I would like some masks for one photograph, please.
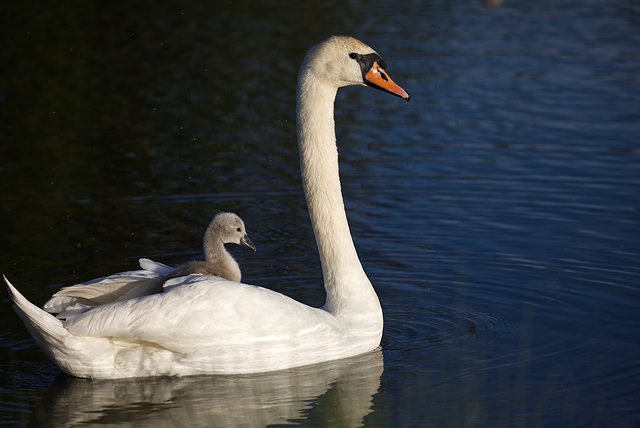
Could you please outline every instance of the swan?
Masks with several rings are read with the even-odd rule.
[[[111,302],[162,292],[164,283],[170,279],[193,274],[211,275],[238,282],[242,279],[239,265],[225,247],[227,243],[242,245],[255,251],[256,248],[249,238],[243,221],[237,214],[222,211],[213,218],[206,230],[203,241],[205,261],[193,261],[182,264],[173,269],[163,264],[146,259],[140,259],[141,271],[124,272],[63,288],[52,296],[42,307],[48,312],[57,314],[58,318],[64,319],[90,307]]]
[[[92,378],[115,378],[209,374],[237,374],[267,372],[340,359],[372,351],[380,345],[383,328],[383,316],[379,299],[360,262],[349,230],[340,187],[333,107],[338,88],[350,85],[365,85],[391,93],[408,101],[409,94],[393,82],[385,70],[386,64],[372,48],[351,37],[333,36],[311,48],[304,57],[298,77],[297,98],[297,129],[303,187],[320,257],[327,303],[321,308],[310,307],[282,294],[260,287],[209,276],[195,275],[170,279],[164,286],[165,292],[100,305],[61,320],[34,305],[21,295],[5,277],[16,311],[44,353],[65,372],[73,376]]]

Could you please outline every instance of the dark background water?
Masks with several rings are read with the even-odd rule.
[[[269,287],[312,305],[322,305],[321,272],[300,184],[295,133],[295,85],[297,69],[307,48],[331,34],[351,34],[372,46],[388,61],[390,75],[412,95],[410,103],[364,88],[346,88],[338,94],[336,114],[344,195],[355,243],[385,311],[385,330],[381,351],[356,358],[272,375],[90,382],[65,376],[41,354],[4,295],[0,309],[0,421],[8,425],[67,426],[84,423],[148,426],[215,426],[289,424],[312,426],[637,426],[640,421],[640,310],[640,5],[633,1],[506,1],[498,8],[476,1],[350,2],[239,2],[38,2],[5,4],[0,18],[0,181],[1,269],[30,300],[41,305],[58,287],[134,268],[142,255],[171,265],[201,256],[201,237],[210,218],[219,210],[232,210],[243,216],[258,253],[233,248],[247,282]]]

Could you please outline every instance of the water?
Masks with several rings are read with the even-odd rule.
[[[301,4],[241,2],[179,6],[161,3],[6,6],[0,27],[4,46],[0,64],[0,183],[3,271],[33,302],[41,304],[61,286],[133,268],[141,255],[173,265],[201,255],[200,239],[212,214],[230,209],[243,216],[258,253],[233,249],[247,282],[263,285],[313,305],[322,305],[321,273],[301,189],[295,138],[295,77],[306,48],[330,34],[349,33],[375,47],[389,63],[388,73],[413,96],[410,104],[367,88],[341,90],[335,107],[344,197],[356,246],[385,311],[385,331],[380,351],[348,360],[268,375],[94,382],[66,377],[41,354],[4,296],[0,311],[0,419],[5,425],[68,426],[88,423],[151,426],[303,425],[308,426],[636,426],[640,421],[639,268],[640,204],[640,7],[633,2],[505,1],[499,9],[484,7],[480,1],[419,2],[329,2]]]

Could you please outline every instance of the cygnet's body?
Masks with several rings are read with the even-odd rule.
[[[256,249],[246,233],[244,223],[236,214],[225,212],[217,215],[207,228],[204,238],[205,261],[191,261],[177,267],[165,277],[164,281],[174,278],[194,274],[213,275],[233,281],[240,282],[241,278],[240,266],[226,249],[224,244],[232,243],[244,246],[255,251]]]
[[[231,243],[245,246],[256,251],[255,247],[247,235],[243,221],[234,213],[224,212],[215,216],[205,232],[204,241],[205,261],[192,261],[174,268],[146,259],[139,259],[142,270],[119,273],[61,289],[45,303],[44,308],[47,312],[57,314],[58,318],[64,319],[92,307],[104,304],[163,292],[163,285],[170,279],[194,274],[213,275],[232,281],[240,282],[241,272],[238,264],[225,248],[224,244]]]

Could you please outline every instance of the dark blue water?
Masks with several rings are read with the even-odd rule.
[[[89,423],[146,426],[263,426],[267,425],[342,426],[622,427],[640,424],[640,310],[640,6],[631,1],[507,1],[493,9],[476,0],[423,2],[329,2],[303,4],[240,2],[180,6],[155,2],[7,6],[0,17],[0,203],[2,270],[29,299],[41,305],[58,287],[133,268],[142,255],[171,265],[201,256],[200,239],[209,219],[220,210],[233,210],[243,217],[258,253],[233,249],[247,282],[266,286],[312,305],[322,305],[321,272],[299,178],[295,128],[295,84],[297,69],[307,47],[331,34],[350,34],[368,43],[386,59],[390,75],[413,96],[410,103],[362,87],[339,92],[336,113],[344,197],[356,246],[385,311],[385,331],[381,351],[348,360],[267,375],[97,382],[66,377],[42,355],[4,296],[0,311],[0,420],[7,425],[70,426]]]

